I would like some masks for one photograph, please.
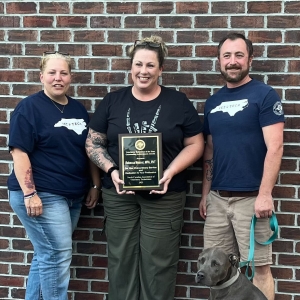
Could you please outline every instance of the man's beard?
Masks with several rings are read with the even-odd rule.
[[[249,73],[249,67],[245,70],[239,70],[239,73],[233,77],[227,73],[227,72],[226,68],[225,71],[221,70],[220,71],[224,79],[228,82],[239,82],[243,80]],[[237,70],[236,68],[235,70]]]

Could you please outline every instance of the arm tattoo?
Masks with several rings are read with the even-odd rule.
[[[206,174],[206,179],[209,181],[211,181],[213,176],[213,158],[209,160],[205,160],[205,164],[207,165]]]
[[[115,163],[107,151],[107,138],[106,134],[101,133],[97,132],[92,129],[89,129],[88,135],[86,141],[86,150],[87,154],[91,161],[95,164],[100,168],[105,171],[105,165],[109,162],[113,164],[113,165],[117,165]]]
[[[35,189],[35,185],[33,181],[32,167],[31,169],[31,167],[26,171],[25,176],[25,183],[24,181],[25,186],[29,189]]]

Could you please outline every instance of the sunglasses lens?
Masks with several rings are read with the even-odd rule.
[[[56,52],[58,53],[65,56],[69,56],[69,53],[63,52]]]
[[[143,42],[139,40],[136,40],[134,44],[134,47],[141,46],[147,46],[147,45],[153,48],[158,48],[162,45],[159,43],[157,43],[145,41]]]
[[[42,54],[45,55],[56,54],[57,53],[65,56],[69,56],[69,53],[56,51],[47,51]]]
[[[159,48],[160,46],[161,45],[157,43],[153,43],[151,42],[150,41],[149,46],[155,48]]]
[[[139,41],[141,40],[136,40],[134,44],[134,47],[139,46],[144,46],[147,44],[144,42]]]

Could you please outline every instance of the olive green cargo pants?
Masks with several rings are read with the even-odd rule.
[[[103,189],[103,196],[106,222],[105,223],[105,229],[108,245],[108,266],[109,288],[109,300],[174,300],[177,269],[179,254],[180,235],[183,222],[183,211],[185,203],[185,192],[178,193],[174,192],[167,193],[163,197],[154,200],[145,199],[138,195],[118,195],[114,189]]]

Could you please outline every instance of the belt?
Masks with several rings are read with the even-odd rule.
[[[231,191],[219,190],[215,190],[215,192],[219,194],[222,197],[253,197],[258,196],[258,190],[254,191]]]

